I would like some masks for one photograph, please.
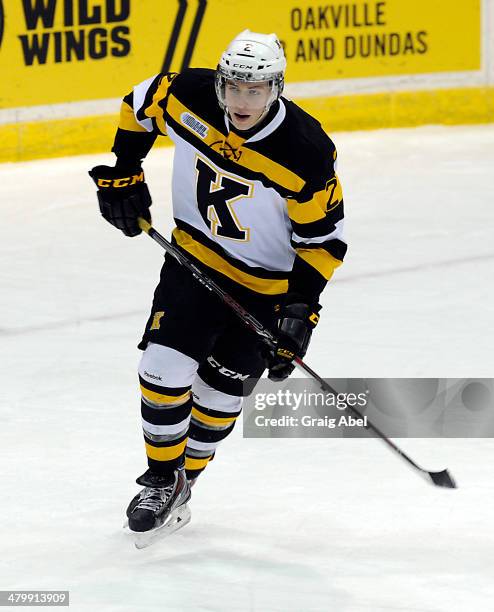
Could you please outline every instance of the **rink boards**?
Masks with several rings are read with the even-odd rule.
[[[320,120],[328,132],[437,124],[485,123],[494,121],[494,18],[494,0],[478,0],[452,4],[446,0],[438,0],[432,5],[425,0],[383,0],[319,3],[308,0],[275,2],[268,6],[260,0],[253,0],[239,13],[239,1],[199,0],[187,3],[176,0],[164,0],[162,10],[151,0],[141,0],[139,7],[129,0],[70,1],[53,0],[48,3],[0,3],[0,66],[7,75],[0,93],[0,136],[4,145],[0,154],[0,161],[14,161],[108,150],[111,146],[121,99],[136,83],[161,71],[179,71],[188,66],[214,67],[224,47],[242,28],[277,33],[284,46],[288,62],[285,93]]]

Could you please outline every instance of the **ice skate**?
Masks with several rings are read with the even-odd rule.
[[[199,477],[194,477],[189,479],[188,478],[189,487],[192,488],[196,482],[198,478]]]
[[[190,499],[190,488],[183,469],[178,469],[170,476],[164,476],[153,473],[149,470],[135,481],[144,487],[132,500],[127,509],[127,521],[124,526],[127,532],[133,535],[136,548],[143,548],[155,542],[158,538],[161,539],[170,535],[187,524],[192,516],[186,502]]]

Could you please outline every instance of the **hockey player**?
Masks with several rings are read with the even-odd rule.
[[[139,367],[142,421],[149,468],[136,482],[144,487],[132,501],[127,511],[131,531],[144,532],[174,523],[190,497],[190,486],[214,456],[217,446],[232,430],[241,410],[242,398],[250,393],[267,365],[270,379],[280,381],[292,373],[294,355],[304,356],[319,315],[319,295],[347,250],[342,237],[343,207],[341,186],[335,173],[336,149],[317,121],[282,96],[286,62],[281,44],[274,34],[259,34],[245,30],[234,39],[220,59],[217,69],[187,69],[179,74],[158,74],[135,87],[123,100],[120,121],[113,148],[117,158],[116,167],[96,166],[90,173],[98,188],[101,215],[128,236],[140,235],[138,216],[150,221],[151,198],[140,166],[158,135],[168,135],[175,143],[172,190],[175,225],[171,238],[201,268],[267,327],[276,332],[278,341],[275,352],[266,358],[256,334],[246,328],[220,299],[201,285],[171,257],[166,256],[140,347],[144,352]]]

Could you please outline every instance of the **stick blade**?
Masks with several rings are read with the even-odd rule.
[[[449,473],[448,470],[439,471],[439,472],[428,472],[429,475],[433,484],[440,487],[451,488],[458,488],[454,480]]]

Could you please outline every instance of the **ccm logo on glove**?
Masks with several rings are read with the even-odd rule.
[[[139,173],[131,176],[118,178],[98,178],[97,182],[97,186],[103,188],[120,188],[127,187],[133,185],[137,183],[144,183],[144,172]]]
[[[296,294],[288,294],[283,305],[279,310],[278,319],[278,336],[273,355],[268,361],[269,372],[267,377],[274,381],[281,381],[287,378],[294,369],[293,360],[297,354],[302,359],[307,350],[313,330],[319,321],[319,311],[321,307],[319,304],[308,304],[304,297]]]
[[[149,209],[152,202],[148,188],[145,182],[144,172],[140,166],[123,168],[100,165],[93,168],[89,173],[98,188],[97,195],[100,211],[104,219],[120,230],[127,236],[137,236],[142,232],[138,220],[140,216],[151,224],[151,215]]]

